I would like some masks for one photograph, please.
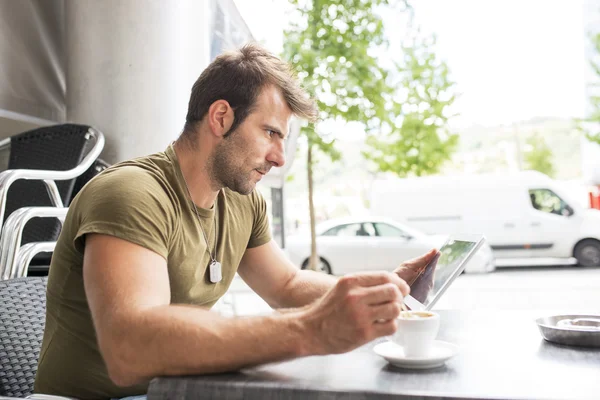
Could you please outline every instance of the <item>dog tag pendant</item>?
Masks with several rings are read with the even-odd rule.
[[[221,263],[215,260],[210,263],[209,270],[209,274],[210,282],[215,283],[221,282],[222,278]]]

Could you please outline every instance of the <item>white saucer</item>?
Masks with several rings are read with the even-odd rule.
[[[454,356],[458,353],[458,346],[447,342],[436,340],[428,357],[420,358],[406,357],[402,347],[391,341],[384,342],[376,345],[373,349],[375,353],[387,360],[390,363],[398,367],[413,369],[427,369],[442,366],[446,361]]]

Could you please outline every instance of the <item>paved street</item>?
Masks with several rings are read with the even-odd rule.
[[[600,268],[587,268],[576,266],[556,266],[552,267],[503,268],[489,274],[475,275],[463,275],[456,280],[438,304],[438,308],[483,309],[511,309],[583,311],[594,311],[600,314]]]
[[[519,267],[501,268],[490,274],[461,275],[444,295],[435,308],[440,309],[520,309],[539,310],[542,314],[546,312],[591,312],[600,314],[600,268],[587,268],[576,266],[554,266],[552,267]],[[250,290],[239,278],[235,280],[231,289],[232,296],[227,296],[227,301],[222,302],[223,313],[231,315],[234,311],[238,315],[254,315],[271,312],[269,306]]]

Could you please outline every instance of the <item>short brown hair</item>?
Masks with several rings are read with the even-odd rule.
[[[250,43],[237,50],[224,53],[218,56],[202,73],[193,86],[191,95],[183,134],[193,132],[197,122],[201,121],[207,113],[211,104],[218,100],[226,100],[234,110],[235,118],[232,126],[229,132],[233,132],[248,116],[252,111],[255,105],[256,99],[263,87],[270,84],[274,85],[280,89],[293,114],[301,118],[311,121],[316,120],[317,112],[315,102],[311,99],[295,77],[289,65],[257,44]]]

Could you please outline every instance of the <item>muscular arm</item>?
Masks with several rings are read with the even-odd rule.
[[[224,318],[201,307],[170,304],[170,290],[166,262],[161,256],[140,246],[107,235],[91,234],[86,236],[83,273],[86,293],[101,353],[107,366],[110,377],[118,385],[127,386],[146,381],[155,376],[212,373],[235,370],[241,367],[307,355],[339,353],[351,350],[376,338],[393,334],[397,327],[395,319],[399,314],[402,297],[408,293],[408,285],[395,274],[386,272],[355,274],[336,279],[311,272],[298,273],[290,263],[285,269],[284,283],[274,289],[291,292],[277,295],[276,291],[267,289],[267,284],[274,282],[272,277],[260,282],[260,277],[250,273],[250,281],[269,301],[289,307],[301,306],[317,298],[308,306],[262,317],[242,318]],[[247,274],[259,265],[250,262],[260,253],[250,252],[242,274]]]
[[[336,284],[338,278],[325,274],[307,270],[300,270],[289,261],[274,240],[264,245],[246,250],[238,271],[241,278],[260,296],[273,308],[295,308],[305,306],[322,296]]]
[[[307,343],[303,312],[299,311],[278,315],[248,318],[228,319],[200,307],[181,305],[170,305],[170,292],[166,261],[156,253],[134,244],[109,236],[92,234],[87,236],[83,268],[85,288],[95,327],[101,352],[106,362],[111,379],[117,384],[125,386],[145,381],[159,375],[194,374],[232,370],[248,365],[285,359],[314,353],[314,349]]]
[[[267,244],[247,250],[239,267],[238,272],[245,282],[273,308],[298,308],[311,303],[322,296],[338,282],[339,278],[308,270],[300,270],[291,263],[273,239]],[[403,280],[412,283],[438,252],[435,248],[422,256],[404,262],[393,272]]]

